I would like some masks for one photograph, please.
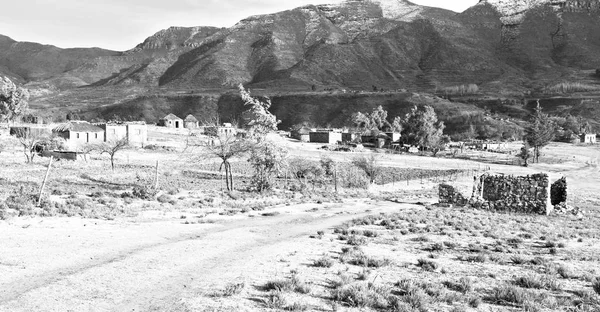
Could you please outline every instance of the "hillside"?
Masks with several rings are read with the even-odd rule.
[[[592,75],[600,65],[600,10],[600,0],[484,0],[462,13],[416,5],[406,0],[353,0],[334,5],[310,5],[286,11],[246,18],[230,28],[198,27],[172,27],[156,33],[129,51],[117,52],[98,49],[63,49],[39,45],[37,55],[24,47],[36,44],[17,43],[6,37],[0,37],[0,60],[9,59],[9,63],[0,63],[0,71],[25,83],[34,90],[33,108],[61,107],[95,116],[106,107],[129,116],[134,106],[144,104],[143,116],[151,122],[173,107],[185,112],[186,104],[194,108],[194,102],[181,102],[180,96],[191,93],[226,99],[229,92],[240,83],[274,98],[278,112],[287,116],[296,111],[306,114],[302,120],[323,124],[337,122],[298,108],[305,93],[315,93],[315,103],[326,101],[332,92],[394,91],[398,94],[414,92],[419,94],[432,93],[458,101],[469,101],[469,105],[489,106],[488,98],[522,102],[526,99],[575,97],[594,101],[600,88],[600,80]],[[501,107],[486,109],[500,112],[513,118],[523,118],[527,112],[521,107]],[[478,91],[465,99],[448,91],[467,84],[477,85]],[[367,104],[353,105],[353,100],[331,112],[333,118],[348,114]],[[581,84],[582,91],[552,91],[554,86],[564,82]],[[565,100],[560,114],[584,112],[579,106]],[[13,56],[26,49],[31,56],[19,58]],[[222,113],[211,104],[207,115]],[[161,101],[147,101],[157,96]],[[583,116],[593,119],[599,116]]]

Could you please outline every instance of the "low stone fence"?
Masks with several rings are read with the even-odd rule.
[[[443,184],[439,186],[439,196],[440,204],[445,205],[470,206],[479,209],[483,209],[493,211],[498,211],[535,214],[549,214],[554,210],[554,206],[562,204],[566,201],[566,179],[562,182],[558,181],[552,186],[555,194],[551,202],[551,188],[547,174],[538,174],[526,176],[486,175],[474,179],[473,192],[469,198],[458,191],[452,185]]]

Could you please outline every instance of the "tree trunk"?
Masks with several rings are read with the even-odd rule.
[[[112,154],[110,155],[111,167],[111,168],[113,172],[115,168],[114,163],[114,154]]]

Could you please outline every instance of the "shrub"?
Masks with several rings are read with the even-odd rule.
[[[227,285],[223,291],[223,296],[227,296],[227,297],[240,294],[243,290],[245,286],[245,283],[243,282],[239,282],[241,283],[231,283]]]
[[[367,176],[371,182],[375,181],[378,176],[381,172],[381,169],[374,154],[369,157],[364,156],[360,157],[357,157],[352,160],[352,164],[356,167],[362,170]]]
[[[345,188],[367,189],[370,184],[369,178],[364,171],[354,166],[339,166],[337,174],[337,178],[340,185]]]
[[[286,307],[287,305],[287,301],[285,298],[284,294],[280,291],[271,291],[268,296],[266,300],[264,302],[266,307],[272,309],[282,309]]]
[[[172,201],[173,200],[172,197],[166,194],[163,194],[158,197],[157,196],[157,201],[161,203],[168,203]]]
[[[599,295],[600,295],[600,277],[597,277],[592,283],[592,287],[595,292]]]
[[[367,243],[367,242],[366,238],[360,236],[354,235],[352,235],[348,237],[347,243],[351,245],[358,246],[366,245]]]
[[[332,291],[332,299],[346,304],[353,307],[367,307],[377,309],[387,309],[390,305],[389,299],[391,295],[391,291],[390,287],[383,285],[377,285],[370,283],[362,282],[358,282],[337,288]]]
[[[436,262],[429,260],[421,258],[422,259],[418,259],[418,261],[417,266],[421,268],[426,271],[433,271],[437,270],[439,266]]]
[[[557,272],[562,278],[567,279],[573,278],[576,277],[575,275],[570,268],[564,265],[560,265],[557,269]]]
[[[471,279],[467,277],[461,277],[458,282],[447,281],[443,282],[444,286],[445,286],[450,289],[458,292],[465,293],[472,291],[473,291],[473,283]]]
[[[555,278],[551,276],[545,275],[538,275],[530,274],[523,276],[519,277],[514,281],[515,285],[525,288],[541,289],[554,290],[560,290],[561,286]]]
[[[313,261],[313,266],[318,267],[328,268],[332,267],[334,263],[333,262],[331,259],[325,256],[322,257]]]
[[[157,194],[157,190],[156,190],[152,187],[140,185],[136,185],[133,189],[131,194],[135,197],[145,200],[149,200],[153,199],[156,195]]]
[[[310,288],[308,284],[307,284],[296,274],[292,274],[292,276],[284,280],[275,280],[267,282],[262,288],[266,291],[270,291],[283,292],[292,291],[304,294],[310,293]]]
[[[498,304],[502,304],[511,303],[520,305],[532,299],[532,294],[526,290],[513,286],[504,285],[493,289],[489,298],[488,299],[494,303]]]

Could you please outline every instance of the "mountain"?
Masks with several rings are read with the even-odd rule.
[[[579,82],[582,90],[600,91],[600,80],[593,75],[600,63],[600,0],[483,0],[463,13],[417,5],[405,0],[350,0],[334,5],[309,5],[277,13],[249,17],[228,28],[200,27],[173,27],[160,31],[130,50],[119,52],[96,49],[65,49],[28,43],[18,43],[7,37],[0,37],[0,72],[16,78],[31,88],[49,89],[32,101],[32,106],[66,108],[89,112],[91,117],[110,117],[116,112],[133,116],[146,111],[151,122],[168,107],[186,113],[191,106],[210,115],[239,104],[228,93],[239,83],[277,99],[276,111],[287,118],[321,118],[302,109],[301,115],[293,115],[302,92],[311,93],[310,103],[317,103],[330,92],[351,93],[341,98],[360,104],[365,91],[391,90],[438,94],[454,100],[468,100],[480,106],[497,98],[509,98],[509,103],[522,103],[525,97],[551,97],[550,91],[556,84]],[[490,109],[512,113],[511,117],[521,118],[527,114],[526,107],[500,105]],[[462,85],[477,85],[478,92],[467,99],[448,90],[459,90]],[[337,97],[326,99],[331,102],[331,117],[341,108]],[[378,96],[369,106],[380,100],[393,111],[393,104]],[[584,111],[569,104],[561,113]],[[574,97],[598,96],[579,92]],[[351,111],[343,111],[340,116],[346,116]],[[236,119],[237,110],[229,116]],[[289,119],[285,124],[299,121]]]

